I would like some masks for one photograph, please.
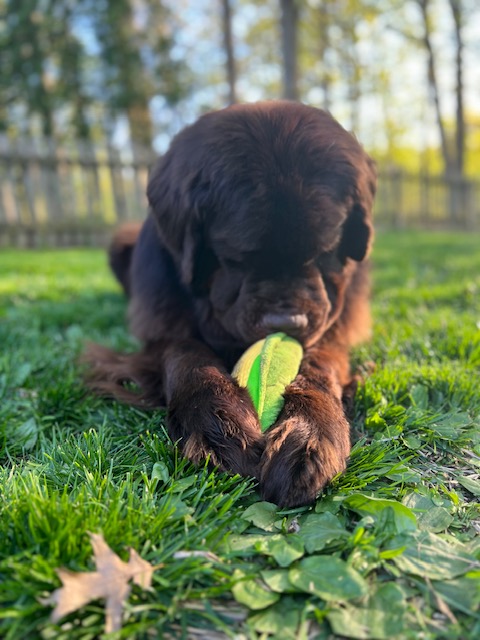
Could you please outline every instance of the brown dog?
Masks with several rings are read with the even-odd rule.
[[[376,184],[374,165],[355,139],[327,113],[305,105],[286,102],[267,102],[250,105],[237,105],[204,116],[178,134],[151,174],[147,192],[151,211],[138,236],[131,228],[118,232],[110,251],[111,266],[130,297],[129,318],[131,331],[143,342],[142,352],[121,356],[97,346],[89,351],[94,387],[126,401],[147,406],[168,405],[168,430],[188,458],[198,463],[208,457],[223,469],[259,478],[262,497],[285,507],[311,502],[326,483],[345,468],[350,449],[349,426],[342,409],[342,390],[349,382],[349,347],[368,337],[370,326],[366,257],[372,240],[371,212]],[[281,329],[304,344],[304,357],[298,377],[285,391],[285,405],[275,425],[262,435],[255,410],[246,392],[233,381],[228,372],[244,350],[256,340]],[[127,380],[138,384],[138,394],[123,385]]]

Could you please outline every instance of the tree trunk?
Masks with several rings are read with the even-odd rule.
[[[329,70],[326,63],[326,54],[330,46],[329,37],[330,16],[328,9],[328,3],[322,1],[318,10],[319,14],[319,54],[322,65],[322,71],[320,83],[323,93],[323,108],[330,111],[331,105],[331,80]]]
[[[40,99],[38,105],[38,111],[40,114],[42,130],[43,135],[48,138],[52,138],[54,134],[55,129],[54,124],[54,117],[52,103],[48,90],[42,90],[40,94]]]
[[[281,34],[282,46],[283,68],[283,97],[290,100],[298,100],[298,65],[297,46],[298,24],[299,14],[296,0],[280,0],[281,12]]]
[[[462,15],[461,0],[449,0],[451,10],[454,23],[456,52],[455,55],[456,79],[456,116],[455,139],[455,166],[458,176],[462,176],[464,169],[465,143],[465,124],[463,95],[464,91],[463,82],[463,52],[464,46],[462,30]]]
[[[231,4],[230,0],[222,0],[222,7],[223,11],[222,15],[223,23],[224,47],[226,56],[226,68],[228,85],[229,89],[228,98],[229,104],[233,104],[237,102],[236,87],[236,67],[233,42],[232,27],[232,17]]]
[[[87,140],[90,138],[91,132],[90,126],[87,119],[86,112],[86,101],[83,95],[80,92],[74,99],[73,106],[74,112],[72,121],[76,137],[82,140]]]
[[[150,148],[152,144],[153,134],[153,127],[148,103],[146,100],[135,104],[131,104],[127,109],[127,114],[130,130],[130,137],[133,142],[145,148]]]
[[[436,72],[436,63],[431,38],[430,22],[428,16],[429,0],[417,0],[421,13],[423,21],[424,32],[422,40],[427,52],[427,67],[428,81],[431,92],[434,105],[438,129],[439,130],[442,153],[444,160],[445,173],[450,174],[452,170],[452,162],[445,130],[440,100],[440,96]]]

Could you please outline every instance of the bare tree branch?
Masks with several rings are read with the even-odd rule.
[[[427,52],[427,69],[428,81],[434,105],[437,123],[440,137],[442,153],[445,165],[445,169],[447,173],[451,172],[452,166],[452,160],[448,144],[444,123],[437,77],[436,65],[436,61],[432,43],[432,38],[430,22],[428,13],[430,0],[416,0],[421,12],[424,32],[423,31],[422,41]]]
[[[298,26],[299,12],[296,0],[280,0],[281,10],[281,27],[284,81],[283,92],[284,98],[294,100],[298,100],[298,67],[297,44]]]
[[[226,55],[226,67],[229,90],[229,95],[228,99],[230,104],[233,104],[237,102],[236,88],[236,68],[232,30],[232,13],[230,0],[222,0],[222,7],[223,11],[222,15],[223,23],[224,47]]]

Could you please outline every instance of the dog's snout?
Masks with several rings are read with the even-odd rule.
[[[308,324],[308,319],[306,314],[269,313],[262,318],[262,326],[270,332],[281,331],[287,332],[306,328]]]

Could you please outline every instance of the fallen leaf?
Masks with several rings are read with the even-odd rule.
[[[453,613],[448,605],[438,592],[433,589],[432,584],[427,576],[426,581],[429,588],[434,595],[437,605],[438,610],[448,618],[453,625],[458,623],[457,619]]]
[[[40,600],[43,605],[56,605],[50,617],[53,622],[57,622],[65,616],[79,609],[89,602],[99,599],[105,599],[105,632],[109,633],[120,630],[123,606],[131,591],[130,580],[135,584],[146,590],[151,589],[152,575],[157,568],[141,558],[135,550],[130,548],[129,562],[122,561],[107,544],[101,534],[89,533],[90,538],[93,549],[95,564],[98,571],[90,572],[73,572],[67,569],[61,568],[56,571],[63,586],[56,590],[47,598]]]

